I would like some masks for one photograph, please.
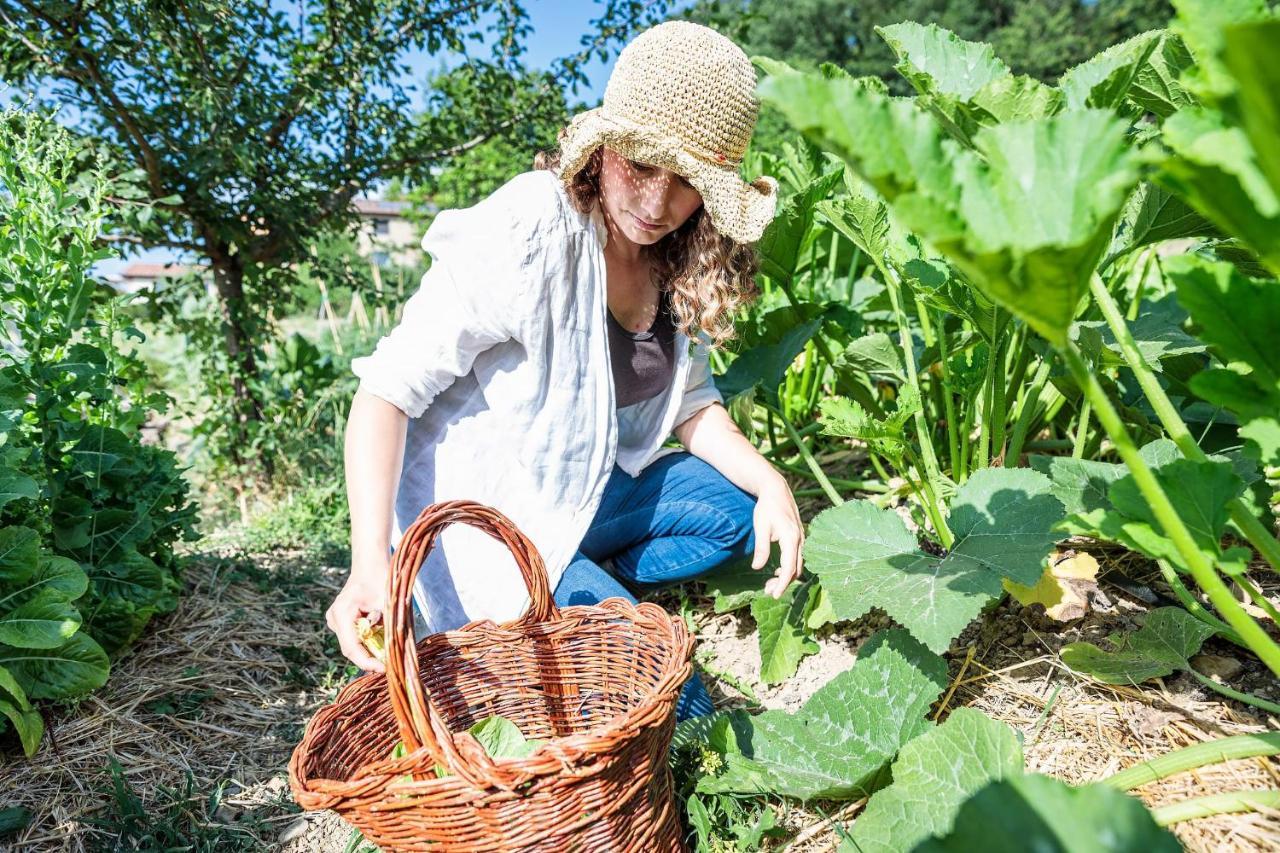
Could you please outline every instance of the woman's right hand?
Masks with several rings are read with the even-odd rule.
[[[364,615],[376,623],[385,612],[387,578],[390,571],[390,555],[385,555],[380,558],[376,556],[359,558],[353,556],[353,565],[347,581],[326,612],[325,617],[329,627],[337,636],[342,654],[363,671],[385,672],[385,666],[366,649],[357,633],[356,620]]]

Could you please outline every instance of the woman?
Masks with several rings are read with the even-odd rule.
[[[390,547],[429,503],[465,497],[501,510],[533,541],[545,563],[558,605],[592,603],[614,594],[636,600],[617,578],[641,587],[690,579],[740,555],[762,569],[773,541],[780,542],[780,568],[764,589],[777,598],[800,573],[803,530],[795,501],[785,481],[732,423],[712,382],[706,351],[731,337],[733,312],[754,297],[755,243],[775,211],[777,182],[766,175],[747,185],[736,173],[756,123],[755,73],[743,51],[712,29],[673,20],[646,30],[621,52],[600,107],[581,113],[560,133],[560,148],[471,208],[439,212],[421,242],[434,261],[394,329],[351,367],[361,379],[346,431],[346,473],[352,520],[351,576],[325,615],[346,657],[364,670],[384,670],[357,640],[354,622],[384,608]],[[456,628],[474,619],[513,620],[525,610],[529,598],[506,547],[478,530],[458,524],[445,529],[419,572],[414,591],[416,635]],[[686,685],[676,712],[681,719],[713,709],[697,676]],[[673,434],[683,448],[661,446]]]

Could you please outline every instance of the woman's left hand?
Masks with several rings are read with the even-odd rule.
[[[764,591],[776,599],[780,599],[788,586],[802,574],[804,531],[799,511],[789,486],[783,477],[779,476],[759,492],[753,518],[755,548],[751,566],[758,571],[768,563],[772,542],[777,541],[781,550],[780,565],[773,578],[764,584]]]

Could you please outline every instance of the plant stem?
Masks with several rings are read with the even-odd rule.
[[[1255,810],[1259,808],[1272,809],[1280,808],[1280,790],[1244,790],[1189,799],[1152,810],[1151,815],[1159,826],[1166,826],[1188,820],[1222,814]]]
[[[889,487],[880,481],[872,480],[855,480],[832,477],[827,477],[832,485],[847,489],[878,493],[888,492]],[[812,473],[810,469],[787,463],[774,461],[774,466],[790,473],[812,478]],[[825,490],[821,493],[826,494]]]
[[[781,412],[775,411],[776,414],[794,443],[818,483],[822,487],[833,504],[837,506],[843,504],[845,500],[834,487],[806,445],[793,424]]]
[[[1090,401],[1086,398],[1082,401],[1076,433],[1073,445],[1072,458],[1083,459],[1084,446],[1088,435],[1088,428],[1092,409]]]
[[[1158,382],[1152,370],[1141,354],[1116,303],[1101,278],[1095,274],[1090,281],[1091,290],[1120,347],[1125,360],[1135,375],[1148,401],[1152,406],[1165,430],[1187,458],[1197,462],[1207,461],[1208,457],[1199,446]],[[1227,504],[1232,519],[1273,570],[1280,572],[1280,544],[1239,498],[1234,498]]]
[[[1212,690],[1237,701],[1259,708],[1271,714],[1280,714],[1280,704],[1273,703],[1251,694],[1235,690],[1217,682],[1210,678],[1190,668],[1187,670],[1199,681],[1207,687]]]
[[[921,392],[913,345],[903,303],[901,281],[887,269],[879,259],[873,256],[872,259],[884,279],[898,327],[900,345],[903,351],[904,363],[907,383],[912,386],[921,402],[920,408],[915,412],[913,419],[918,435],[926,475],[932,484],[940,481],[940,473],[931,435],[924,412],[924,397]]]
[[[1005,451],[1005,431],[1007,414],[1006,407],[1006,364],[1009,352],[1009,340],[1007,336],[1001,339],[994,378],[995,382],[993,392],[991,447],[992,460],[998,456],[1002,458]]]
[[[1191,594],[1173,567],[1165,560],[1156,560],[1162,575],[1184,607],[1194,616],[1214,628],[1225,639],[1246,649],[1250,648],[1232,628],[1209,611]]]
[[[1040,405],[1040,398],[1043,388],[1049,377],[1051,370],[1051,359],[1045,358],[1040,364],[1022,400],[1017,417],[1005,460],[1005,467],[1014,467],[1018,464],[1030,426]]]
[[[1123,791],[1127,791],[1181,772],[1212,764],[1252,757],[1280,754],[1280,732],[1235,735],[1196,744],[1169,752],[1150,760],[1141,762],[1103,779],[1100,783]]]
[[[917,496],[921,501],[940,541],[944,548],[950,549],[954,542],[954,536],[947,525],[936,493],[928,477],[924,473],[917,456],[907,444],[906,451],[912,466],[920,476],[920,486]]]
[[[957,473],[959,463],[959,439],[954,400],[951,390],[950,368],[948,362],[950,357],[947,334],[944,317],[940,313],[937,325],[941,375],[942,379],[942,393],[944,405],[944,413],[947,424],[949,457],[953,476]]]
[[[1122,421],[1095,375],[1091,372],[1074,344],[1065,339],[1056,345],[1066,360],[1068,368],[1096,411],[1099,421],[1110,437],[1161,528],[1172,541],[1198,585],[1208,596],[1215,608],[1274,674],[1280,675],[1280,648],[1260,626],[1245,612],[1218,575],[1208,557],[1197,545],[1150,468],[1138,451]]]

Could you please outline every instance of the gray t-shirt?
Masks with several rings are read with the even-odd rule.
[[[662,290],[656,317],[649,330],[642,332],[630,332],[619,323],[609,310],[607,323],[617,408],[622,408],[659,395],[672,381],[675,361],[674,344],[674,327],[669,311],[669,293]]]

